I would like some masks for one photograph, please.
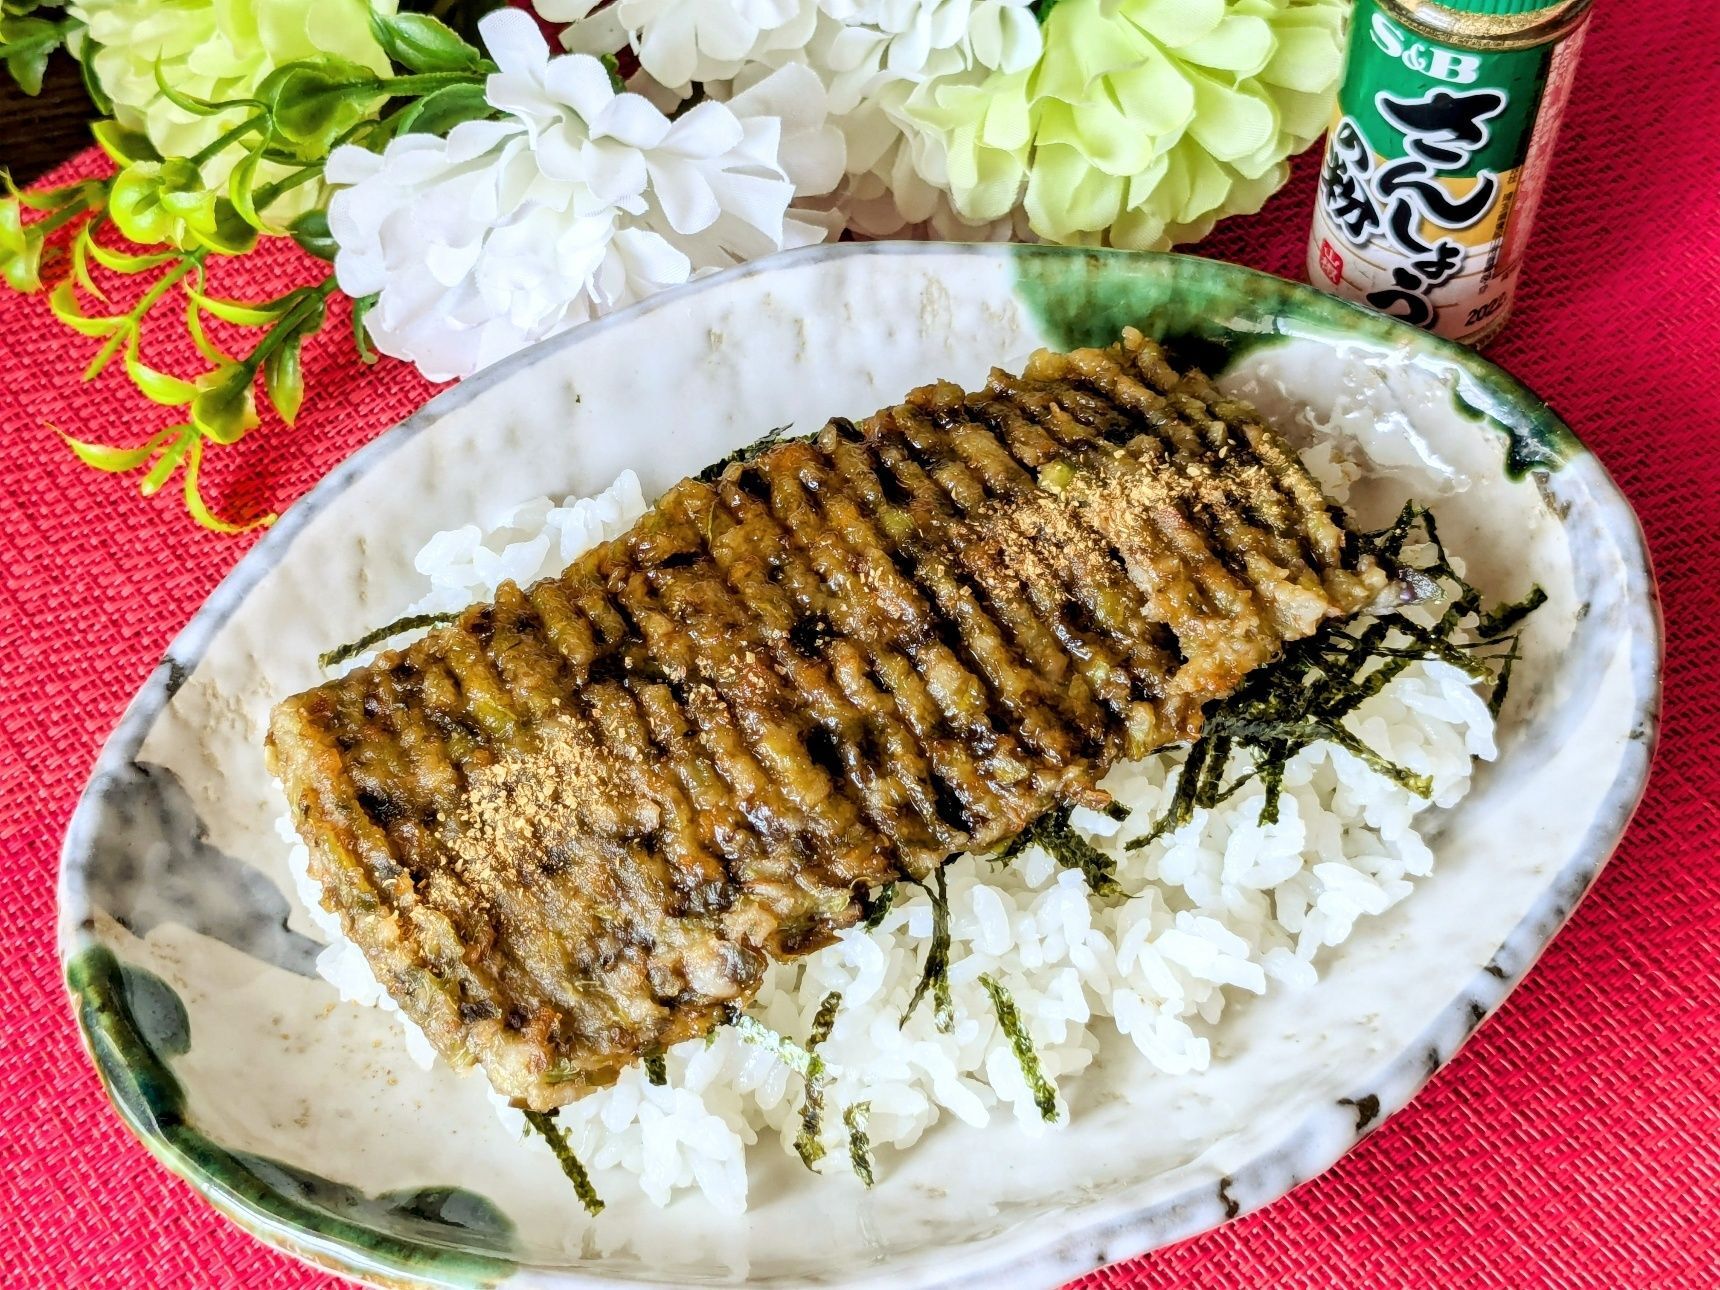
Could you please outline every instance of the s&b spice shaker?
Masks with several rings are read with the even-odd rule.
[[[1468,345],[1484,344],[1503,326],[1510,308],[1533,218],[1544,187],[1591,0],[1356,0],[1335,122],[1328,134],[1308,255],[1308,276],[1315,285]]]

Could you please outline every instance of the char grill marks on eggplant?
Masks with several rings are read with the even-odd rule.
[[[268,745],[328,904],[402,1008],[456,1066],[481,1063],[494,1086],[523,1105],[545,1110],[609,1082],[642,1054],[706,1032],[752,996],[769,961],[814,951],[859,917],[864,895],[897,878],[923,878],[954,853],[998,847],[1056,805],[1106,802],[1094,785],[1114,761],[1195,736],[1202,708],[1326,619],[1370,602],[1386,581],[1290,451],[1247,405],[1224,397],[1200,374],[1174,371],[1160,347],[1131,331],[1113,348],[1036,354],[1019,378],[997,370],[976,393],[939,382],[858,424],[843,419],[671,488],[631,530],[528,589],[512,585],[412,645],[278,706]]]

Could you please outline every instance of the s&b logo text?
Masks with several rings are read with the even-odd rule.
[[[1411,70],[1451,84],[1470,84],[1476,80],[1481,61],[1478,56],[1452,50],[1420,41],[1378,12],[1372,16],[1371,35],[1374,43],[1385,53]]]

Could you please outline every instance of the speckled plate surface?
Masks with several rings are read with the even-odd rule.
[[[442,1285],[761,1284],[1041,1286],[1185,1236],[1270,1201],[1324,1168],[1408,1100],[1519,981],[1606,862],[1642,792],[1655,735],[1661,637],[1651,575],[1635,518],[1599,464],[1533,394],[1475,355],[1298,286],[1207,260],[1045,248],[880,244],[812,249],[708,279],[538,346],[448,392],[334,471],[245,558],[176,640],[109,740],[67,833],[61,879],[61,948],[78,1023],[117,1109],[151,1151],[262,1240],[361,1278]],[[411,556],[430,535],[539,493],[594,493],[631,466],[651,494],[772,427],[867,413],[933,377],[977,384],[993,363],[1014,367],[1036,346],[1108,343],[1125,323],[1167,337],[1290,430],[1303,414],[1339,420],[1367,439],[1380,473],[1357,500],[1369,520],[1411,494],[1436,505],[1444,536],[1489,596],[1515,597],[1537,582],[1551,598],[1530,620],[1495,763],[1436,829],[1437,867],[1411,897],[1323,956],[1321,985],[1301,994],[1278,990],[1224,1014],[1207,1074],[1167,1077],[1117,1043],[1071,1089],[1072,1124],[1043,1139],[941,1123],[866,1193],[848,1178],[812,1179],[785,1157],[752,1162],[750,1213],[726,1219],[692,1196],[660,1211],[618,1182],[602,1217],[587,1220],[540,1144],[513,1142],[492,1117],[479,1080],[412,1066],[388,1017],[344,1004],[310,969],[318,946],[288,879],[260,742],[271,702],[319,680],[316,653],[391,617],[422,590]]]

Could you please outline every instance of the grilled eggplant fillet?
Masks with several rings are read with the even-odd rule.
[[[1036,353],[1019,377],[996,370],[978,392],[938,382],[857,424],[843,419],[673,486],[631,530],[528,589],[513,585],[407,647],[278,705],[267,746],[329,907],[399,1005],[457,1068],[480,1063],[494,1086],[520,1106],[545,1111],[608,1083],[640,1056],[708,1031],[752,997],[769,962],[814,951],[859,917],[865,895],[893,879],[921,879],[954,854],[997,847],[1057,805],[1107,803],[1096,783],[1112,763],[1197,735],[1203,709],[1294,640],[1375,600],[1388,581],[1284,443],[1253,411],[1131,330],[1112,348]]]

